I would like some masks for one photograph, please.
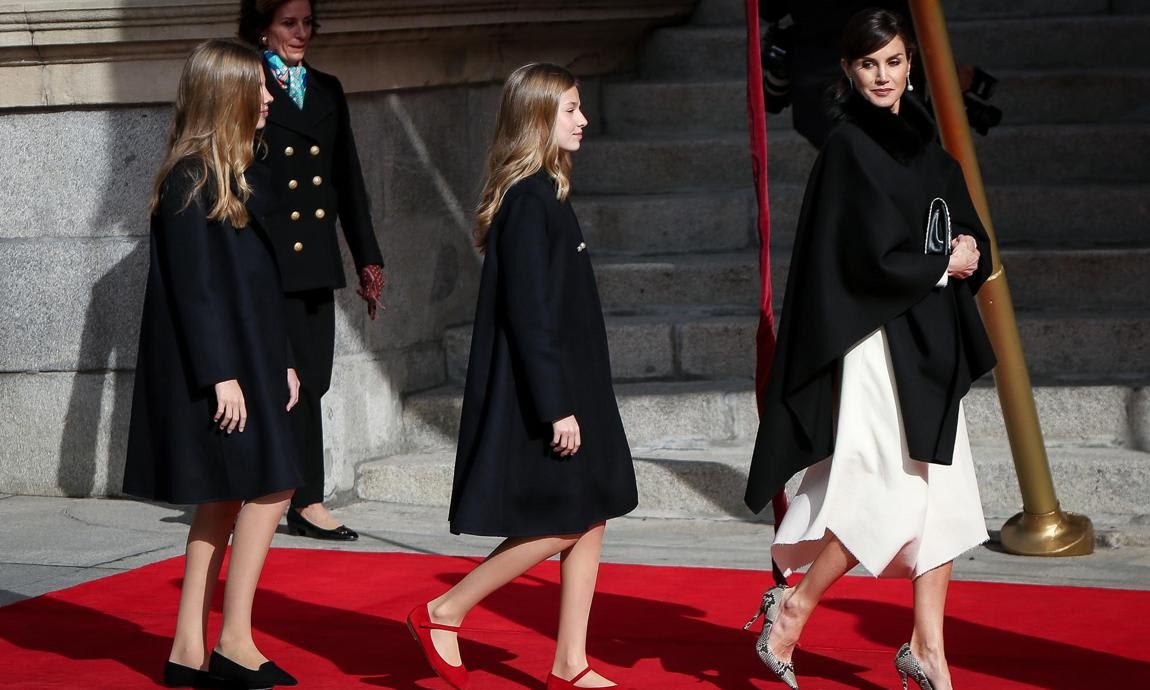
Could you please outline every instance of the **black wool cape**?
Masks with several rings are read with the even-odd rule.
[[[255,191],[248,204],[252,224],[239,230],[226,221],[209,220],[211,180],[189,205],[184,206],[192,183],[190,162],[177,163],[164,183],[160,207],[151,222],[150,262],[140,333],[123,490],[130,495],[178,504],[250,499],[297,487],[301,482],[286,407],[289,396],[286,372],[292,361],[283,315],[283,299],[277,269],[259,219],[266,217],[267,189],[255,168],[245,174]],[[226,434],[211,420],[216,410],[215,383],[238,379],[248,412],[246,431]]]
[[[835,378],[843,356],[852,346],[882,326],[886,330],[909,454],[915,460],[946,465],[952,461],[959,405],[973,381],[994,367],[995,359],[973,297],[992,270],[989,240],[970,199],[959,164],[936,143],[933,122],[913,97],[904,96],[899,115],[873,106],[855,94],[844,105],[840,124],[831,132],[810,174],[797,230],[772,369],[766,388],[745,498],[752,511],[760,512],[791,476],[833,454],[837,395]],[[934,287],[948,266],[948,257],[924,255],[925,220],[932,198],[943,197],[949,206],[954,237],[964,233],[975,238],[982,256],[977,272],[964,281],[951,278],[945,288]]]
[[[540,172],[513,185],[506,194],[488,235],[476,311],[462,412],[449,520],[452,532],[491,536],[520,537],[579,533],[604,520],[626,514],[637,506],[637,490],[631,456],[613,389],[606,332],[590,257],[571,204],[557,199],[555,184],[547,173]],[[581,430],[582,448],[574,455],[563,459],[551,451],[552,422],[574,413]]]

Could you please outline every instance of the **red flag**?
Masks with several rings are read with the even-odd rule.
[[[760,242],[760,287],[759,320],[756,337],[756,369],[755,376],[756,398],[760,411],[776,345],[770,258],[770,218],[768,193],[766,116],[760,48],[759,0],[746,0],[747,50],[747,101],[752,164],[758,211],[758,230]],[[781,491],[772,500],[775,526],[779,525],[788,507],[785,493]],[[776,582],[785,583],[785,578],[777,566],[772,566]]]

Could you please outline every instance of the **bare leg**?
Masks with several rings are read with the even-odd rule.
[[[510,582],[541,562],[573,546],[581,535],[507,539],[486,559],[446,593],[428,603],[428,610],[431,621],[439,624],[459,626],[473,607],[493,592]],[[436,650],[447,663],[458,666],[461,662],[458,647],[457,633],[433,629],[431,636]]]
[[[801,581],[792,589],[782,605],[779,616],[769,636],[768,647],[784,662],[790,661],[804,626],[828,588],[858,563],[857,559],[851,554],[836,536],[828,531],[825,544]]]
[[[268,660],[257,649],[252,636],[251,617],[254,598],[259,579],[276,527],[286,508],[292,492],[283,491],[246,502],[240,510],[235,528],[224,596],[223,624],[217,650],[224,656],[250,669],[256,669]]]
[[[238,500],[203,504],[196,507],[187,542],[184,579],[182,585],[175,634],[169,660],[180,665],[207,670],[207,621],[215,585],[218,579],[232,525],[240,506]]]
[[[552,673],[565,680],[569,680],[589,666],[586,650],[589,616],[596,585],[601,548],[605,525],[600,523],[581,536],[576,543],[562,554],[561,575],[561,600],[558,638]],[[593,671],[577,681],[577,686],[591,688],[614,687],[613,683]]]
[[[911,650],[922,666],[935,690],[951,690],[952,685],[944,649],[943,628],[946,597],[953,564],[948,562],[921,575],[914,580],[914,629],[911,640]]]

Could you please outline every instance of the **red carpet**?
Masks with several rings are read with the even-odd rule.
[[[276,550],[271,553],[257,604],[258,641],[263,651],[301,679],[301,688],[438,688],[402,622],[411,605],[433,597],[463,575],[472,563],[464,559],[408,555]],[[947,640],[956,687],[960,690],[1150,688],[1150,592],[957,582],[951,586]],[[593,613],[591,654],[605,674],[636,689],[719,688],[724,690],[783,689],[783,684],[770,680],[753,651],[754,634],[740,629],[756,605],[768,575],[744,571],[605,565]],[[175,559],[0,609],[0,685],[6,688],[152,688],[169,650],[182,560]],[[907,582],[846,578],[835,586],[807,630],[796,661],[803,690],[886,689],[899,687],[891,662],[894,650],[908,637],[910,591]],[[550,665],[558,599],[556,563],[546,563],[495,595],[469,618],[463,649],[476,688],[540,688]]]

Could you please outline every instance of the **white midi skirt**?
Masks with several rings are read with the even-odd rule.
[[[829,533],[833,533],[872,576],[913,578],[954,559],[988,539],[963,410],[961,403],[952,465],[947,466],[917,461],[909,458],[886,333],[880,328],[851,348],[843,359],[834,453],[807,470],[785,516],[777,528],[771,555],[786,575],[813,562]]]

